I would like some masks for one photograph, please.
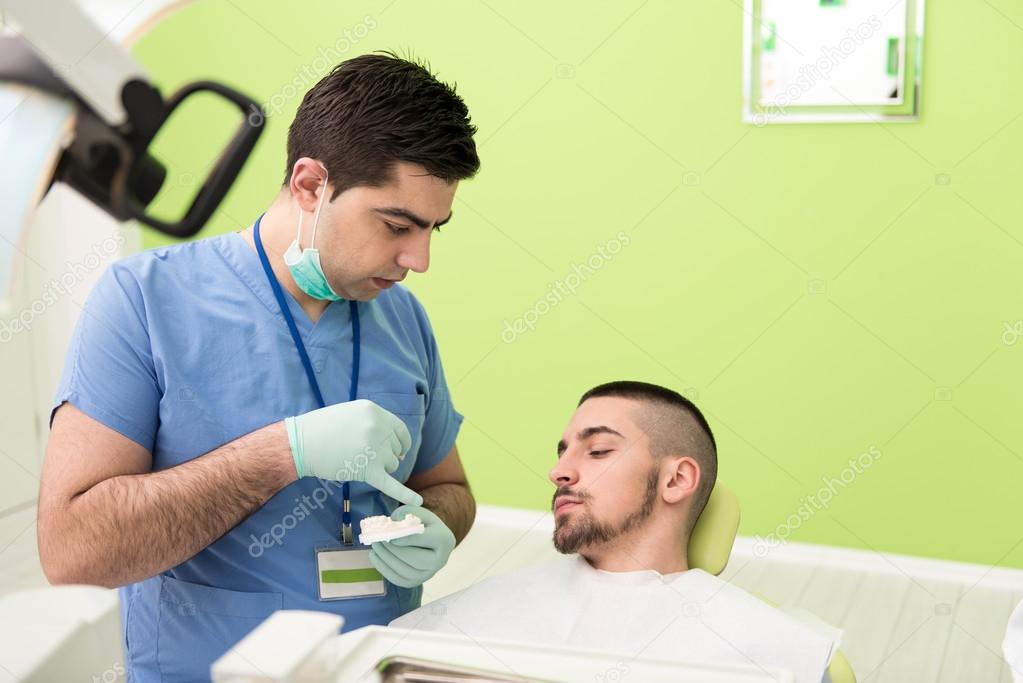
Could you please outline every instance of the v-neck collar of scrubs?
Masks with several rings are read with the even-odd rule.
[[[238,232],[232,232],[217,241],[217,248],[230,266],[275,318],[279,319],[282,325],[286,324],[273,292],[268,283],[257,253]],[[282,288],[286,302],[306,345],[317,347],[329,346],[341,338],[349,335],[351,317],[348,300],[331,301],[315,324],[290,292]]]

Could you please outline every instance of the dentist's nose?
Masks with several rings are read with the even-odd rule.
[[[429,238],[429,234],[427,234],[425,239],[416,241],[416,243],[403,250],[399,255],[397,261],[398,266],[405,270],[411,270],[417,273],[424,273],[428,270],[430,257],[429,252],[430,247]]]

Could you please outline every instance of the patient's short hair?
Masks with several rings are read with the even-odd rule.
[[[692,457],[700,468],[700,480],[692,501],[687,527],[687,534],[691,533],[711,494],[717,475],[717,460],[716,443],[711,429],[701,411],[689,400],[677,392],[658,385],[636,381],[615,381],[597,386],[586,392],[579,401],[579,405],[591,398],[606,397],[627,398],[643,404],[636,416],[639,425],[649,437],[651,453],[655,458],[682,455]]]

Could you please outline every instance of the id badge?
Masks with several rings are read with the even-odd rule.
[[[383,596],[386,592],[384,577],[370,562],[369,555],[370,548],[363,546],[348,547],[334,545],[319,547],[315,549],[319,601],[325,601],[367,597]]]

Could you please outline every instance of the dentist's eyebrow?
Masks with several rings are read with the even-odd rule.
[[[577,439],[584,440],[596,434],[608,434],[622,438],[625,438],[621,433],[605,425],[597,425],[599,426],[588,427],[578,432]],[[563,439],[558,442],[557,449],[557,453],[559,458],[567,448],[566,442]]]
[[[373,209],[375,212],[398,218],[404,219],[414,224],[423,229],[429,229],[431,226],[429,221],[408,210],[401,207],[382,207]],[[452,211],[447,217],[433,225],[434,228],[438,228],[448,223],[454,215]]]

